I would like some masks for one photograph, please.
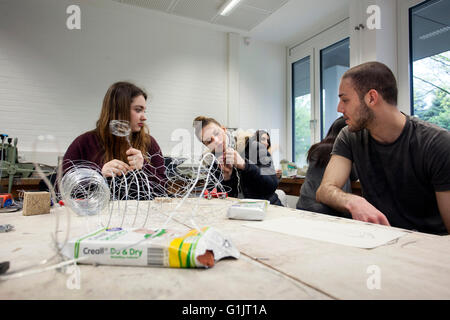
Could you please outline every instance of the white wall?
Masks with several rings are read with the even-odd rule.
[[[248,46],[241,40],[240,51],[240,123],[242,128],[249,129],[267,129],[271,137],[274,162],[277,169],[280,160],[286,157],[286,151],[284,147],[284,143],[286,139],[285,125],[286,121],[285,97],[286,79],[286,53],[285,48],[268,43],[252,41],[251,38]]]
[[[350,26],[350,67],[369,61],[378,61],[387,65],[397,77],[397,16],[396,14],[397,4],[395,0],[351,0],[349,8]],[[380,29],[369,29],[367,24],[368,20],[373,15],[373,11],[367,12],[368,7],[372,5],[378,6],[380,15]],[[359,30],[355,30],[355,26],[358,26],[360,23],[365,27]]]
[[[228,89],[227,80],[228,68],[226,32],[207,27],[175,21],[149,10],[133,7],[107,0],[85,0],[76,2],[64,0],[6,0],[0,2],[0,131],[19,138],[19,151],[25,161],[32,161],[33,142],[38,135],[52,135],[56,137],[59,147],[51,143],[41,143],[37,145],[37,161],[56,165],[56,154],[62,154],[76,136],[94,127],[100,111],[102,99],[109,85],[120,80],[131,81],[144,88],[150,94],[148,123],[152,134],[158,141],[165,155],[170,155],[172,148],[179,143],[169,138],[176,128],[191,130],[192,121],[195,116],[202,114],[214,117],[223,123],[227,122]],[[256,127],[283,127],[284,86],[285,72],[283,47],[253,42],[250,51],[243,50],[240,59],[240,100],[241,126]],[[81,30],[67,30],[66,25],[66,7],[77,3],[81,9]],[[265,113],[267,121],[260,117],[253,119],[241,116],[251,114],[256,107]]]

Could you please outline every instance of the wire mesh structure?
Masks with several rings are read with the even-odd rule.
[[[232,205],[232,201],[213,202],[204,201],[205,191],[215,190],[218,194],[226,194],[231,190],[222,184],[223,176],[217,159],[212,153],[206,153],[198,164],[185,164],[183,159],[172,159],[160,167],[151,166],[160,155],[147,155],[148,161],[141,170],[135,170],[105,178],[96,164],[88,161],[76,161],[63,164],[66,169],[64,175],[60,167],[55,186],[49,185],[55,206],[60,207],[58,200],[63,200],[64,208],[58,208],[65,212],[66,219],[64,223],[59,214],[55,214],[56,226],[53,238],[54,256],[19,270],[13,270],[5,275],[0,276],[0,280],[6,280],[45,271],[67,267],[83,261],[86,257],[69,259],[61,252],[71,237],[82,235],[71,229],[71,219],[75,219],[70,211],[76,213],[76,219],[84,219],[82,233],[88,233],[98,229],[115,230],[130,228],[137,230],[152,230],[155,234],[170,227],[174,222],[196,230],[201,234],[204,227],[224,216],[227,209]],[[61,226],[65,227],[65,233],[58,232]],[[151,244],[153,238],[143,240]],[[164,172],[163,178],[156,172]]]

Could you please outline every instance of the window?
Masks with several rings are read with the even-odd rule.
[[[302,168],[306,163],[306,154],[311,144],[311,132],[310,128],[311,112],[310,70],[310,57],[308,56],[292,64],[292,108],[293,112],[292,116],[293,122],[292,126],[293,128],[293,160]]]
[[[440,126],[450,131],[450,1],[430,0],[421,3],[409,9],[410,47],[410,83],[411,114],[415,115],[424,120]]]
[[[320,76],[321,90],[321,139],[323,139],[326,135],[330,126],[340,115],[337,111],[337,106],[339,102],[338,93],[339,89],[340,79],[345,71],[349,70],[350,62],[350,57],[349,38],[347,38],[326,48],[321,50],[320,56],[321,70]]]
[[[349,48],[349,19],[346,18],[312,37],[294,46],[289,48],[287,60],[288,68],[288,118],[287,134],[288,140],[286,145],[287,149],[287,156],[300,168],[307,166],[306,156],[311,145],[320,141],[322,131],[327,131],[331,123],[339,116],[337,112],[338,96],[338,87],[342,73],[348,69],[350,53]]]

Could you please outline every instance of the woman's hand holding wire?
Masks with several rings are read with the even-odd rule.
[[[144,158],[141,151],[133,148],[131,148],[126,151],[127,158],[131,169],[131,170],[135,170],[137,169],[139,170],[143,168],[144,160]]]
[[[112,160],[104,164],[102,168],[102,175],[105,177],[121,176],[122,174],[125,175],[128,171],[132,170],[130,166],[122,161],[115,159]]]
[[[245,167],[245,161],[237,151],[232,148],[227,148],[225,152],[224,161],[224,163],[231,165],[237,168],[238,169],[243,170]]]

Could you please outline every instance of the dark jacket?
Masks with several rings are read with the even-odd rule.
[[[230,189],[229,196],[234,197],[238,197],[240,189],[241,190],[245,198],[256,199],[262,199],[269,200],[271,204],[282,205],[275,191],[278,186],[278,181],[274,167],[273,168],[272,157],[264,145],[255,141],[250,141],[246,144],[244,155],[240,154],[245,160],[245,168],[241,170],[234,168],[233,173],[230,180],[221,182]]]

